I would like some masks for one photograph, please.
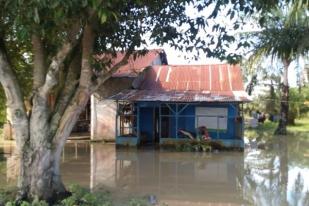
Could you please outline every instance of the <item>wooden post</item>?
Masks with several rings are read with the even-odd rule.
[[[242,121],[241,122],[241,133],[242,137],[241,137],[243,140],[244,136],[244,125],[245,127],[244,122],[245,122],[243,108],[243,103],[241,103],[241,109],[242,107],[241,116]]]
[[[219,139],[219,116],[217,116],[217,139]]]
[[[118,112],[119,108],[118,101],[116,101],[116,111],[115,126],[115,141],[117,139],[118,135]]]
[[[178,139],[178,105],[176,102],[176,108],[175,111],[176,109],[175,113],[176,125],[175,129],[176,127],[176,139]]]
[[[160,141],[162,137],[161,134],[161,129],[162,131],[161,125],[162,127],[161,122],[161,103],[159,103],[159,135]]]
[[[137,104],[137,136],[139,142],[140,136],[140,108]]]
[[[155,106],[153,106],[153,113],[152,122],[153,120],[152,125],[153,130],[152,133],[152,140],[154,144],[155,142],[155,138],[156,128],[154,127],[156,127],[155,112]]]
[[[94,140],[96,138],[97,134],[97,113],[96,109],[97,107],[98,101],[93,94],[92,96],[91,94],[90,101],[91,104],[90,109],[90,119],[91,117],[90,124],[90,128],[91,126],[90,132],[91,140]],[[116,127],[115,130],[116,132]],[[117,105],[117,102],[116,103]],[[116,112],[117,114],[117,111]]]

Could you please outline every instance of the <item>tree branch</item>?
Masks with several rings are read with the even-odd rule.
[[[6,98],[7,107],[11,110],[12,116],[12,127],[14,131],[16,139],[17,147],[18,151],[20,152],[25,144],[29,137],[29,132],[28,128],[29,124],[25,107],[23,100],[23,96],[16,76],[9,63],[4,43],[4,41],[0,36],[0,82],[3,87],[5,92]]]
[[[64,43],[62,47],[58,52],[56,56],[53,58],[48,70],[48,72],[46,75],[45,82],[43,86],[39,88],[39,92],[40,96],[45,97],[47,97],[48,92],[58,83],[57,78],[57,76],[56,76],[61,66],[61,65],[71,50],[73,48],[72,43]]]
[[[129,51],[128,49],[125,55],[120,62],[116,63],[113,67],[105,72],[97,78],[95,82],[92,84],[90,92],[92,93],[94,92],[106,81],[121,67],[127,64],[130,56],[133,52],[133,45],[131,49],[130,47]]]
[[[45,78],[45,82],[44,85],[39,88],[39,95],[46,98],[48,94],[48,93],[58,82],[57,75],[64,61],[67,57],[71,51],[78,42],[81,35],[79,35],[80,33],[80,26],[78,22],[77,24],[73,25],[71,29],[68,33],[74,33],[74,35],[70,34],[68,41],[64,43],[57,53],[52,59],[51,63],[49,66],[48,71]],[[73,36],[75,37],[73,38],[69,38]]]
[[[95,34],[93,30],[92,26],[89,22],[85,27],[83,35],[82,44],[82,63],[81,70],[80,83],[79,81],[80,87],[89,88],[90,86],[92,75],[93,74],[92,70],[92,66],[90,62],[93,57],[93,49],[95,38]]]
[[[45,57],[45,52],[42,40],[38,34],[33,34],[32,37],[32,45],[34,57],[33,72],[33,89],[35,90],[42,86],[44,84],[46,72]]]
[[[69,104],[64,111],[63,115],[59,116],[60,121],[54,123],[58,125],[54,127],[57,128],[55,135],[53,135],[53,141],[57,148],[57,150],[61,150],[65,142],[76,122],[80,114],[84,109],[89,100],[90,96],[90,90],[92,74],[92,68],[90,63],[90,59],[92,58],[95,35],[93,31],[92,25],[88,23],[85,27],[83,34],[82,43],[82,52],[81,71],[79,83],[79,86],[74,94],[74,95]]]
[[[75,92],[77,88],[77,86],[79,82],[79,78],[81,66],[81,52],[77,51],[74,55],[73,59],[69,66],[68,72],[66,78],[66,82],[59,95],[58,96],[56,103],[55,109],[50,122],[51,128],[51,132],[54,133],[57,129],[58,124],[60,119],[69,103],[74,95]],[[76,49],[80,50],[80,47]]]

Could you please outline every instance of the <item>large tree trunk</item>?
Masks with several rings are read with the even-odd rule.
[[[64,143],[60,146],[54,142],[56,132],[51,131],[51,126],[50,122],[51,116],[47,102],[49,93],[57,83],[57,75],[60,67],[78,40],[78,38],[71,42],[64,43],[52,60],[44,81],[41,76],[44,76],[43,65],[43,55],[36,55],[34,69],[34,89],[31,101],[32,105],[31,111],[27,114],[25,107],[22,93],[16,76],[9,62],[2,35],[0,37],[0,82],[4,89],[6,96],[7,106],[10,110],[12,114],[12,127],[14,131],[16,140],[16,154],[19,160],[19,167],[18,184],[19,192],[17,198],[18,200],[27,199],[31,199],[35,197],[49,201],[60,198],[67,193],[61,180],[60,171],[60,157]],[[76,121],[81,110],[70,111],[74,113],[72,122]],[[33,47],[38,47],[43,48],[38,37],[33,43]],[[67,136],[63,136],[64,140],[70,134],[67,132]]]
[[[93,92],[102,84],[121,66],[127,63],[129,56],[133,50],[133,45],[128,51],[121,61],[108,70],[93,81],[93,75],[91,67],[91,61],[95,36],[91,25],[87,24],[83,29],[82,42],[82,49],[81,53],[77,52],[76,56],[73,60],[66,76],[67,80],[63,86],[61,96],[58,96],[55,109],[51,112],[48,103],[48,99],[49,95],[58,82],[59,77],[58,73],[65,60],[79,40],[80,35],[80,27],[73,28],[73,33],[71,40],[64,43],[55,56],[51,59],[51,63],[47,69],[45,69],[45,55],[39,52],[44,49],[43,42],[38,36],[33,36],[32,41],[34,49],[34,73],[33,82],[34,88],[31,100],[32,106],[31,111],[27,114],[24,104],[23,97],[15,74],[9,63],[5,50],[4,44],[0,35],[0,81],[5,91],[7,99],[7,104],[12,112],[12,121],[16,136],[17,154],[20,160],[20,168],[18,180],[18,184],[19,192],[18,199],[31,199],[36,197],[51,202],[60,198],[67,194],[66,190],[62,182],[60,172],[60,164],[61,154],[66,141],[81,112],[82,112],[90,98],[91,93]],[[76,72],[75,66],[78,66],[80,72]]]
[[[278,126],[275,132],[276,135],[286,135],[287,133],[288,116],[289,110],[289,94],[288,75],[288,68],[290,64],[291,61],[286,59],[284,60],[283,61],[284,67],[283,80],[281,96],[280,111],[280,118]]]
[[[47,144],[40,144],[40,147],[34,148],[30,147],[24,148],[23,153],[26,158],[23,159],[21,166],[24,170],[24,174],[20,174],[20,179],[26,187],[20,188],[20,199],[27,199],[37,197],[40,199],[43,199],[49,202],[53,202],[55,200],[63,197],[67,194],[64,186],[62,183],[57,162],[56,151],[50,144],[46,143]],[[48,135],[48,131],[41,131],[43,136],[43,134]]]

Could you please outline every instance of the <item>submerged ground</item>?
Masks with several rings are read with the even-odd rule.
[[[271,134],[276,124],[268,122],[257,129],[248,129],[245,134],[252,139],[256,138],[265,142],[262,150],[254,146],[249,147],[243,152],[222,152],[212,153],[172,152],[149,149],[133,150],[118,149],[112,144],[93,143],[72,141],[68,142],[63,153],[62,164],[62,173],[64,181],[68,185],[76,183],[94,190],[102,189],[110,191],[116,205],[121,203],[132,197],[153,196],[158,202],[170,205],[258,205],[264,206],[291,205],[309,205],[309,120],[297,121],[296,126],[290,128],[290,135],[286,137],[275,137]],[[14,148],[14,143],[2,143],[0,147],[0,188],[14,186],[17,168],[15,157],[11,155]]]

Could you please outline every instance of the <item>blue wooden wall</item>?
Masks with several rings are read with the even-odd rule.
[[[182,111],[181,115],[195,115],[195,107],[199,107],[203,106],[208,107],[215,107],[228,108],[228,117],[227,130],[223,132],[224,131],[219,131],[219,137],[216,131],[209,131],[210,136],[214,139],[232,139],[236,138],[235,135],[235,118],[238,114],[237,105],[230,103],[217,104],[213,103],[204,103],[202,104],[193,104],[188,106]],[[151,141],[153,137],[153,107],[159,107],[160,103],[156,102],[139,102],[135,105],[140,108],[139,118],[139,122],[140,134],[147,136],[147,141]],[[184,129],[192,133],[196,133],[195,122],[195,117],[178,117],[178,129]],[[170,132],[168,138],[176,138],[176,117],[169,117],[169,124]],[[175,112],[176,106],[171,103],[171,107]],[[172,115],[172,113],[169,114]]]
[[[148,142],[152,140],[153,136],[153,107],[147,106],[149,107],[140,107],[140,114],[139,123],[140,133],[141,137],[146,137]]]

